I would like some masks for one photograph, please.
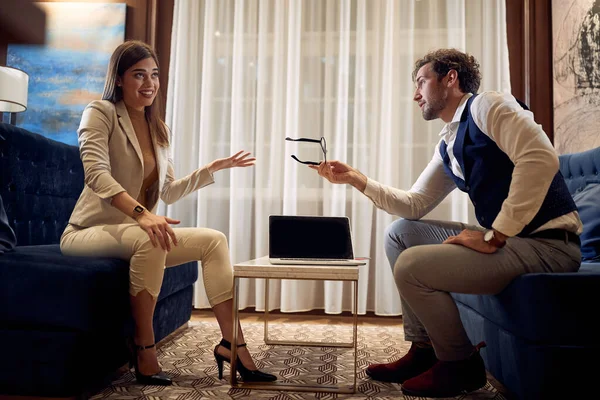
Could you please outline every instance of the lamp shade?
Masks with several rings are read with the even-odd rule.
[[[26,111],[27,107],[28,87],[29,76],[24,72],[18,69],[7,67],[0,67],[0,112],[8,112],[13,113]]]

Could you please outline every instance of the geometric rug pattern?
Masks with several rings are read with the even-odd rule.
[[[223,380],[219,380],[217,367],[212,351],[221,338],[219,327],[216,322],[190,322],[189,327],[164,341],[158,349],[159,361],[163,369],[173,380],[173,385],[166,387],[137,385],[132,372],[126,369],[119,370],[111,385],[93,396],[92,399],[147,400],[254,399],[289,400],[318,399],[367,399],[380,400],[397,399],[418,400],[425,399],[402,395],[400,385],[371,380],[364,371],[369,364],[395,361],[408,351],[410,343],[403,341],[402,330],[396,327],[358,326],[357,394],[312,393],[262,390],[232,389],[229,385],[229,364],[225,364]],[[263,322],[243,322],[243,329],[248,347],[259,369],[277,375],[278,381],[299,383],[349,386],[353,383],[354,361],[353,349],[346,348],[270,345],[264,343]],[[269,338],[279,340],[351,342],[352,328],[347,325],[269,323]],[[485,387],[475,392],[453,398],[464,400],[507,400],[489,381]]]

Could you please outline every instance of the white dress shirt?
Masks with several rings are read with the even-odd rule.
[[[492,224],[494,229],[508,236],[516,236],[533,219],[538,212],[547,193],[551,182],[559,167],[558,157],[549,139],[539,124],[535,122],[533,113],[523,109],[512,95],[498,92],[483,92],[474,99],[471,105],[471,114],[476,125],[485,134],[506,154],[515,165],[507,198],[503,202],[501,210]],[[452,121],[444,126],[440,133],[441,139],[436,146],[432,159],[411,188],[407,191],[387,186],[368,178],[365,193],[377,207],[391,214],[414,220],[422,218],[437,206],[456,186],[452,178],[445,173],[443,160],[439,150],[442,139],[446,144],[452,170],[457,177],[464,179],[464,175],[458,162],[454,156],[453,148],[461,118],[467,101],[473,94],[466,94],[461,100]],[[580,234],[582,230],[582,223],[576,210],[549,221],[535,231],[560,228]]]

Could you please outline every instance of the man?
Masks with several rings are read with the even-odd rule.
[[[409,353],[394,363],[369,365],[366,372],[372,379],[401,383],[403,392],[408,395],[430,397],[450,397],[481,388],[486,382],[486,372],[479,350],[485,343],[473,346],[467,336],[450,293],[498,294],[518,275],[535,272],[572,272],[578,270],[581,258],[579,236],[583,227],[576,208],[559,171],[558,157],[547,136],[528,111],[512,95],[495,92],[477,93],[481,78],[477,61],[471,56],[454,49],[441,49],[430,53],[416,62],[413,76],[416,86],[414,97],[426,121],[441,118],[446,124],[440,133],[441,139],[430,162],[410,190],[406,191],[386,186],[368,178],[357,170],[339,161],[331,161],[312,168],[331,182],[350,184],[368,196],[378,208],[400,217],[387,230],[386,251],[402,301],[405,339],[412,342]],[[457,187],[469,194],[480,226],[470,226],[462,223],[420,220]]]

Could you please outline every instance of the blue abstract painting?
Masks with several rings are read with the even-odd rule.
[[[17,114],[17,126],[67,144],[77,145],[77,131],[84,107],[90,102],[101,98],[110,57],[115,48],[124,41],[126,3],[35,3],[46,12],[46,45],[8,45],[7,65],[25,71],[29,76],[28,99],[28,109],[24,112]]]

